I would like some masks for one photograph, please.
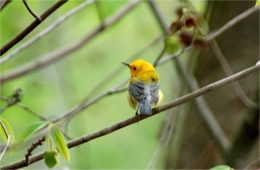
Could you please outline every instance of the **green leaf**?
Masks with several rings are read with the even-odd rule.
[[[234,170],[232,168],[226,165],[220,165],[215,167],[214,167],[209,170]]]
[[[7,142],[7,138],[8,138],[4,130],[4,126],[7,132],[9,136],[10,134],[11,139],[11,143],[12,143],[16,140],[15,139],[14,133],[11,126],[7,120],[1,117],[0,118],[0,119],[3,124],[3,126],[1,123],[0,128],[0,135],[4,141],[5,142]]]
[[[255,6],[260,6],[260,0],[257,0]]]
[[[53,131],[52,135],[54,142],[56,145],[56,146],[61,154],[64,158],[65,160],[70,161],[70,155],[69,150],[67,146],[66,142],[63,136],[63,135],[59,129],[55,127],[53,127]]]
[[[49,151],[47,151],[44,156],[44,161],[46,165],[50,168],[52,168],[58,164],[59,164],[59,161],[57,155],[57,151],[53,150]]]
[[[50,122],[44,121],[38,121],[40,122],[36,122],[30,125],[23,133],[20,138],[25,141],[26,140],[29,138],[41,129],[49,123]]]

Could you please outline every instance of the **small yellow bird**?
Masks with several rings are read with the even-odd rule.
[[[139,59],[129,64],[122,62],[122,64],[123,64],[130,68],[131,77],[129,83],[128,96],[127,98],[130,106],[135,109],[137,109],[136,114],[152,115],[152,108],[157,106],[161,103],[163,98],[163,94],[160,89],[159,86],[159,76],[154,67],[149,63],[143,60]]]

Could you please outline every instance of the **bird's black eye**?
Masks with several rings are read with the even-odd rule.
[[[133,67],[133,70],[136,70],[136,67]]]

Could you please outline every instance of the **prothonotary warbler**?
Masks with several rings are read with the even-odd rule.
[[[159,76],[154,67],[149,63],[143,60],[139,59],[129,64],[122,62],[122,64],[123,64],[130,68],[131,77],[129,82],[128,93],[128,97],[127,97],[130,107],[136,109],[136,114],[152,115],[152,108],[157,106],[161,103],[163,98],[163,94],[160,89],[159,84]]]

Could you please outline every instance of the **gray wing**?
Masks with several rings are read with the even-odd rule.
[[[160,90],[159,84],[154,82],[154,84],[153,82],[150,86],[150,88],[151,102],[150,100],[151,104],[156,105],[159,99],[159,88]]]
[[[137,82],[133,84],[129,84],[129,93],[131,97],[132,97],[139,102],[143,103],[145,99],[144,89],[145,89],[144,83],[141,82]]]
[[[129,84],[129,92],[132,97],[139,102],[144,103],[144,102],[148,97],[150,100],[150,104],[156,105],[159,99],[159,84],[155,82],[154,82],[146,89],[144,89],[148,87],[145,87],[144,83],[140,82],[137,82],[133,84]]]

